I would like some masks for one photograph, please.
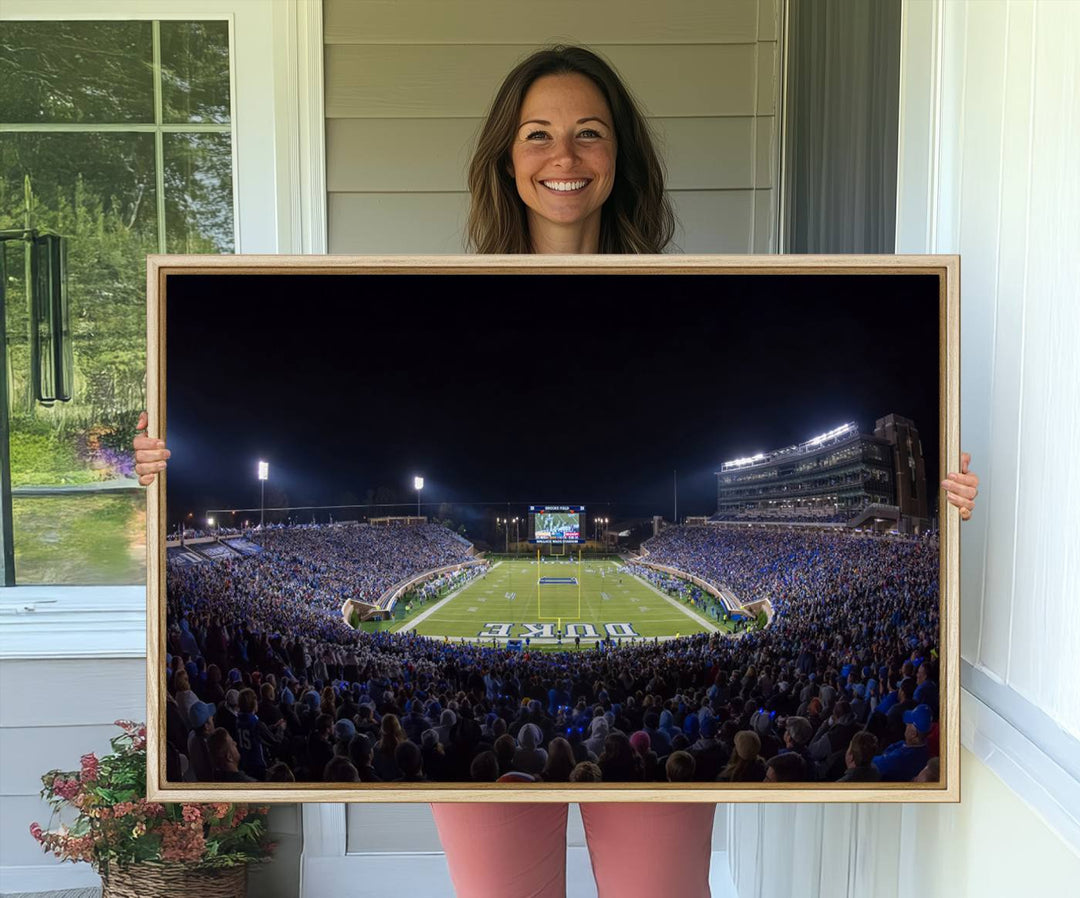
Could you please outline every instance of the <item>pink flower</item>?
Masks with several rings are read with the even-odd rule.
[[[185,823],[164,822],[161,827],[161,860],[166,861],[193,862],[201,859],[205,846],[205,839],[201,827]]]
[[[53,783],[53,791],[62,798],[69,801],[79,792],[79,784],[77,780],[64,778],[58,776]]]
[[[99,768],[99,761],[92,752],[81,757],[81,779],[85,782],[90,782],[94,781],[98,778]]]
[[[202,821],[202,814],[200,808],[195,805],[185,805],[182,810],[182,816],[184,820],[189,823],[198,823]]]
[[[41,842],[43,841],[43,831],[41,826],[36,821],[30,825],[30,832],[32,836],[36,841]]]

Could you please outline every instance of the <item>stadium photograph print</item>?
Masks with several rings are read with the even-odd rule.
[[[292,801],[958,801],[958,525],[974,494],[958,446],[958,260],[954,257],[736,257],[501,254],[475,257],[149,257],[149,434],[135,442],[148,492],[149,792],[158,799]]]

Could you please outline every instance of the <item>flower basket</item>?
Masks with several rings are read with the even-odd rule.
[[[117,721],[124,733],[111,740],[113,753],[100,758],[92,754],[83,755],[79,772],[50,771],[42,777],[42,796],[56,813],[76,811],[75,821],[50,831],[33,822],[29,830],[45,851],[62,860],[90,863],[102,877],[103,898],[245,898],[248,865],[269,860],[274,847],[268,838],[267,809],[228,803],[159,803],[146,800],[146,727],[129,721]]]
[[[102,878],[102,898],[211,898],[245,898],[247,882],[247,865],[216,869],[204,870],[177,863],[164,863],[144,862],[124,868],[112,867]]]

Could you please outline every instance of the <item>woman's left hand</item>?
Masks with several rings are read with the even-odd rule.
[[[941,482],[941,486],[945,490],[948,501],[959,509],[962,520],[969,520],[972,514],[975,499],[978,493],[979,478],[976,474],[969,472],[970,453],[961,453],[961,472],[951,472],[947,475],[947,479]]]
[[[171,456],[171,452],[166,448],[163,440],[149,437],[146,433],[148,422],[147,412],[143,411],[140,415],[135,429],[142,432],[137,434],[133,441],[133,446],[135,458],[135,472],[141,485],[148,486],[153,482],[159,472],[164,471],[167,465],[167,459]]]

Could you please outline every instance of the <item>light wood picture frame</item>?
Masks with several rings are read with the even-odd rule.
[[[892,300],[895,320],[880,341],[905,341],[905,316],[936,316],[938,339],[936,376],[938,397],[935,446],[928,453],[938,464],[925,472],[926,496],[937,494],[938,516],[929,523],[939,543],[938,664],[940,777],[939,782],[805,783],[433,783],[242,783],[169,781],[166,776],[166,675],[167,635],[166,554],[168,473],[158,477],[147,493],[147,797],[159,801],[327,802],[649,801],[672,802],[956,802],[960,800],[959,512],[947,502],[936,484],[960,463],[959,364],[959,256],[391,256],[149,256],[147,262],[149,435],[164,438],[176,454],[168,432],[169,396],[185,378],[212,377],[212,364],[202,371],[167,371],[170,316],[207,313],[218,301],[252,302],[266,277],[337,278],[382,278],[408,286],[387,291],[396,303],[407,300],[397,289],[413,290],[418,282],[426,287],[414,297],[416,307],[456,293],[455,279],[505,276],[542,289],[546,278],[572,278],[583,286],[584,302],[603,295],[615,278],[691,278],[708,286],[717,317],[725,314],[724,278],[772,279],[789,291],[826,276],[879,277],[881,284],[920,284],[907,301]],[[208,277],[222,289],[191,308],[169,298],[180,294],[179,278]],[[865,365],[873,365],[874,346],[845,345],[840,351],[855,383]],[[365,296],[360,290],[346,297],[357,322],[362,320]],[[660,299],[657,318],[642,325],[661,331],[664,315],[678,311]],[[339,300],[313,291],[312,306],[331,310]],[[297,349],[311,354],[314,367],[325,364],[316,345]],[[253,348],[237,344],[236,353],[251,352],[253,371],[258,367]],[[875,290],[866,292],[867,307],[882,301]],[[468,301],[461,306],[463,327],[470,323]],[[814,313],[829,316],[828,303],[818,302]],[[229,433],[213,433],[208,441],[231,439]],[[570,320],[573,305],[559,307]],[[903,410],[882,407],[881,415]],[[792,326],[777,320],[775,328]]]

